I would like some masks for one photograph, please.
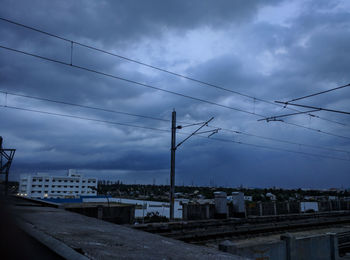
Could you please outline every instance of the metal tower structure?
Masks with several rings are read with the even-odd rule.
[[[5,196],[7,196],[8,190],[8,178],[9,172],[12,162],[16,149],[4,149],[3,146],[3,139],[0,135],[0,175],[4,174],[5,176]]]

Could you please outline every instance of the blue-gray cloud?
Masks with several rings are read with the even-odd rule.
[[[0,16],[7,18],[69,38],[143,60],[226,88],[270,101],[285,100],[349,83],[350,49],[349,44],[350,14],[340,6],[347,3],[326,1],[295,2],[296,10],[293,14],[283,7],[288,1],[179,1],[175,2],[155,1],[74,1],[3,1]],[[18,148],[13,166],[14,177],[23,172],[76,168],[91,172],[101,172],[101,178],[121,178],[125,181],[153,182],[153,177],[164,183],[168,177],[170,134],[159,132],[13,110],[1,107],[0,133],[4,138],[6,146]],[[300,143],[350,150],[349,140],[276,122],[256,122],[260,117],[218,107],[62,65],[36,59],[0,49],[0,89],[7,91],[169,119],[173,107],[178,111],[178,120],[183,122],[202,121],[215,115],[214,125],[239,131]],[[320,187],[339,186],[349,180],[348,173],[349,162],[297,154],[193,137],[177,150],[177,183],[209,184],[212,179],[217,184],[236,186],[243,184],[247,186]],[[211,88],[80,47],[73,46],[73,63],[82,66],[207,100],[268,116],[291,112],[285,109],[220,90]],[[0,21],[1,45],[27,51],[70,63],[70,43],[46,36]],[[170,122],[154,121],[16,97],[0,94],[0,104],[22,107],[164,129],[170,129]],[[347,153],[326,151],[221,131],[215,137],[277,148],[349,159]],[[315,118],[300,115],[285,121],[349,137],[349,128]],[[342,90],[305,101],[310,104],[349,111],[350,89]],[[350,119],[346,116],[318,112],[322,117],[350,125]],[[285,12],[287,23],[281,23],[263,13],[269,7],[277,17]],[[178,142],[187,135],[178,134]],[[187,133],[194,129],[185,129],[178,131]]]

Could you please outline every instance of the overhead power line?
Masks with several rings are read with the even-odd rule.
[[[71,118],[84,120],[97,122],[102,123],[131,127],[144,129],[160,131],[165,132],[170,132],[170,131],[166,129],[162,129],[151,127],[142,126],[125,123],[111,121],[98,119],[84,117],[80,116],[70,115],[52,112],[31,109],[18,107],[16,106],[0,105],[2,107],[12,109],[38,113],[43,114],[57,116]]]
[[[21,94],[0,90],[0,93],[7,95],[17,96],[19,97],[33,99],[48,102],[78,107],[106,112],[120,114],[128,116],[143,118],[153,120],[165,122],[170,122],[171,120],[145,115],[131,113],[122,111],[118,111],[104,108],[89,106],[84,105],[80,104],[57,100],[46,98],[28,95]],[[350,153],[349,151],[327,147],[311,145],[307,144],[293,142],[285,140],[269,137],[262,136],[240,131],[224,128],[218,126],[208,125],[209,127],[217,129],[219,128],[224,131],[233,133],[247,136],[254,137],[271,141],[301,146],[318,149],[339,152]],[[203,124],[203,122],[198,123],[188,122],[184,122],[178,121],[182,124],[188,124],[186,125],[178,126],[179,129],[196,125]]]
[[[90,49],[103,53],[122,59],[147,67],[163,72],[179,77],[195,82],[215,88],[229,92],[259,101],[275,105],[273,102],[258,98],[242,93],[219,86],[200,80],[190,77],[174,72],[155,66],[130,58],[114,53],[105,50],[89,45],[85,44],[51,33],[29,26],[4,18],[0,17],[0,19],[9,23],[14,24],[46,35],[77,45]]]
[[[51,33],[17,22],[4,18],[0,17],[0,20],[31,30],[65,41],[71,44],[71,65],[72,63],[73,44],[87,48],[96,51],[116,57],[137,64],[169,74],[175,76],[198,83],[205,86],[215,88],[224,91],[239,95],[253,100],[263,102],[268,104],[283,107],[280,105],[267,100],[233,90],[225,88],[216,84],[209,83],[202,80],[197,79],[179,73],[173,72],[169,70],[155,66],[121,55],[108,51],[89,45],[78,42],[55,34]],[[346,124],[332,120],[327,119],[313,114],[309,114],[309,115],[320,119],[326,121],[340,125],[347,126]],[[298,110],[290,107],[286,108],[293,111],[301,112]]]
[[[279,103],[287,105],[296,106],[306,108],[308,108],[320,111],[322,110],[323,111],[338,113],[350,115],[350,112],[337,110],[324,108],[317,107],[305,105],[297,104],[286,102],[274,101],[277,103]],[[285,116],[287,115],[283,115],[281,116]],[[281,117],[280,115],[279,117]]]
[[[345,139],[350,140],[350,137],[339,135],[325,131],[301,125],[289,122],[287,122],[283,121],[284,124],[295,126],[306,129],[311,131],[320,133],[335,137],[337,137]]]
[[[126,82],[134,84],[140,86],[164,92],[189,99],[213,105],[248,114],[261,117],[265,117],[265,116],[255,113],[241,109],[229,106],[224,105],[204,99],[198,98],[184,94],[179,93],[174,91],[167,90],[162,88],[132,80],[121,77],[92,69],[86,67],[80,66],[62,61],[42,56],[24,51],[19,50],[0,45],[0,48],[15,52],[29,56],[56,63],[72,67],[100,75],[120,80]]]
[[[187,95],[172,91],[157,87],[147,84],[128,79],[99,71],[81,66],[54,59],[27,52],[0,45],[0,48],[10,51],[33,57],[47,61],[76,68],[82,70],[90,72],[96,74],[116,79],[144,87],[157,90],[178,96],[208,104],[214,105],[219,107],[226,108],[231,110],[245,113],[263,118],[266,118],[266,116],[230,106],[223,105],[218,103],[203,99]],[[284,122],[283,123],[310,130],[315,132],[322,133],[336,137],[344,138],[349,140],[350,138],[326,132],[321,130],[315,129],[292,123]]]
[[[313,145],[295,142],[269,137],[258,135],[240,131],[230,129],[222,128],[221,127],[221,131],[225,131],[234,133],[248,136],[258,138],[267,140],[272,141],[283,143],[294,145],[301,146],[318,149],[329,151],[337,152],[341,152],[349,154],[350,152],[350,151],[328,147]]]
[[[170,120],[159,118],[149,116],[145,115],[136,114],[120,111],[109,109],[84,105],[69,102],[56,100],[45,98],[34,96],[21,94],[0,90],[0,93],[7,94],[5,95],[10,95],[27,98],[39,100],[49,102],[66,105],[78,107],[106,112],[120,114],[128,116],[138,117],[148,119],[160,121],[169,122]]]
[[[336,157],[325,155],[316,154],[290,150],[279,148],[262,145],[253,144],[249,143],[235,141],[233,140],[217,138],[216,137],[214,138],[209,138],[211,139],[224,142],[230,142],[240,144],[247,146],[251,146],[253,147],[266,149],[275,150],[291,153],[307,155],[310,156],[327,158],[332,159],[347,161],[350,161],[350,160],[343,158]],[[206,138],[208,137],[203,137],[203,136],[201,137]]]
[[[32,112],[37,113],[53,116],[57,116],[61,117],[77,119],[109,124],[113,125],[117,125],[136,128],[169,133],[171,131],[167,129],[161,129],[152,127],[142,126],[125,123],[116,122],[112,121],[98,119],[90,118],[79,116],[63,114],[39,110],[30,109],[13,106],[8,106],[0,105],[1,107],[9,109],[20,110],[28,112]],[[316,157],[320,157],[338,160],[346,161],[350,161],[350,160],[338,157],[329,156],[325,155],[309,153],[284,149],[262,145],[253,144],[242,142],[240,142],[228,139],[217,138],[207,137],[199,135],[194,135],[202,138],[207,138],[218,141],[223,142],[228,142],[243,145],[266,149],[286,152],[291,153],[299,154]],[[190,133],[182,133],[178,133],[187,135]]]
[[[297,98],[284,102],[282,103],[287,103],[292,102],[303,99],[311,97],[322,94],[337,90],[347,87],[349,87],[350,85],[350,83],[342,86],[337,87],[327,90],[312,94],[304,96]]]
[[[265,118],[257,120],[258,121],[267,121],[265,122],[274,121],[280,121],[275,119],[277,119],[277,118],[293,116],[293,115],[297,115],[313,112],[320,111],[320,109],[312,109],[314,110],[299,112],[288,114],[273,116],[272,116]]]

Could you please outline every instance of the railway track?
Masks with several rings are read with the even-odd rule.
[[[274,216],[258,218],[238,219],[211,220],[182,222],[162,223],[133,226],[135,228],[191,243],[204,243],[215,240],[240,238],[276,234],[291,231],[308,230],[334,226],[342,224],[350,223],[350,212],[345,211],[335,212],[312,214],[301,214]],[[338,239],[344,247],[350,247],[350,234],[345,234]]]

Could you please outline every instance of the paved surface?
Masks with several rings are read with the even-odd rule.
[[[221,252],[212,248],[187,244],[183,242],[136,230],[126,227],[106,222],[60,209],[45,207],[17,205],[12,207],[13,209],[12,213],[18,218],[19,222],[33,230],[37,233],[40,232],[46,237],[52,237],[53,240],[62,242],[69,247],[89,258],[94,259],[246,259]]]

